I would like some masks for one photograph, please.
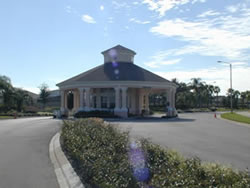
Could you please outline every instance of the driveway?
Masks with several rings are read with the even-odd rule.
[[[61,121],[48,118],[25,118],[27,119],[7,120],[1,120],[0,123],[0,188],[58,188],[58,186],[54,170],[49,158],[49,143],[52,137],[59,129],[61,125]]]
[[[185,114],[179,114],[179,118],[174,120],[158,119],[137,120],[114,122],[112,123],[118,124],[124,130],[130,129],[132,137],[143,137],[150,138],[153,142],[169,148],[174,149],[185,155],[187,157],[199,156],[203,161],[218,162],[242,170],[250,166],[250,126],[244,126],[238,125],[232,122],[225,121],[220,119],[214,118],[214,113],[189,113]]]

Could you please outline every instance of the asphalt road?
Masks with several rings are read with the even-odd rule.
[[[58,186],[54,170],[49,157],[49,143],[53,135],[59,130],[62,121],[54,120],[50,118],[25,118],[27,119],[7,120],[0,120],[0,188],[58,188]]]
[[[154,142],[168,148],[174,149],[185,155],[183,156],[189,157],[198,156],[204,161],[221,163],[227,166],[230,166],[236,169],[244,170],[245,168],[250,167],[250,126],[242,126],[235,123],[214,118],[214,113],[191,113],[189,114],[179,114],[179,118],[175,120],[168,120],[164,119],[156,120],[138,120],[135,122],[132,121],[116,122],[121,128],[126,130],[129,129],[133,137],[144,137],[149,138]]]

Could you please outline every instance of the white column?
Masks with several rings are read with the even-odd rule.
[[[89,110],[90,108],[90,88],[85,88],[86,96],[86,110]]]
[[[127,110],[127,90],[128,88],[123,87],[122,90],[122,108],[123,110]]]
[[[79,88],[80,96],[80,110],[84,109],[83,108],[84,96],[84,88]]]
[[[115,110],[119,110],[120,108],[120,88],[117,87],[113,89],[115,89]]]
[[[61,111],[63,112],[65,109],[65,91],[63,90],[59,91],[61,92]]]
[[[175,88],[170,88],[168,89],[167,90],[167,100],[169,104],[170,105],[166,107],[168,107],[168,111],[167,116],[174,116],[176,115],[175,102]]]
[[[167,102],[166,106],[167,114],[165,114],[169,117],[172,116],[171,113],[171,88],[169,88],[166,90]]]
[[[177,114],[177,112],[175,106],[175,100],[176,88],[173,88],[172,93],[172,104],[173,114],[171,115],[176,116]]]
[[[170,88],[168,89],[167,90],[167,102],[169,103],[169,107],[172,107],[172,89]]]
[[[139,100],[138,104],[139,104],[138,108],[139,112],[139,115],[141,115],[143,108],[143,93],[142,89],[139,89],[138,100]]]
[[[176,89],[172,89],[172,107],[175,108],[175,97]]]

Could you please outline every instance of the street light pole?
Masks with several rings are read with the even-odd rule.
[[[233,113],[233,101],[232,97],[233,93],[232,86],[232,63],[220,61],[217,61],[218,63],[229,64],[230,68],[230,91],[231,89],[230,96],[231,109],[231,113]]]

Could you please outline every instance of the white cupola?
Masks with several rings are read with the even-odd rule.
[[[104,63],[109,63],[113,62],[120,63],[134,63],[134,56],[137,54],[134,51],[124,47],[120,45],[118,45],[114,47],[104,51],[102,53],[104,56]]]

